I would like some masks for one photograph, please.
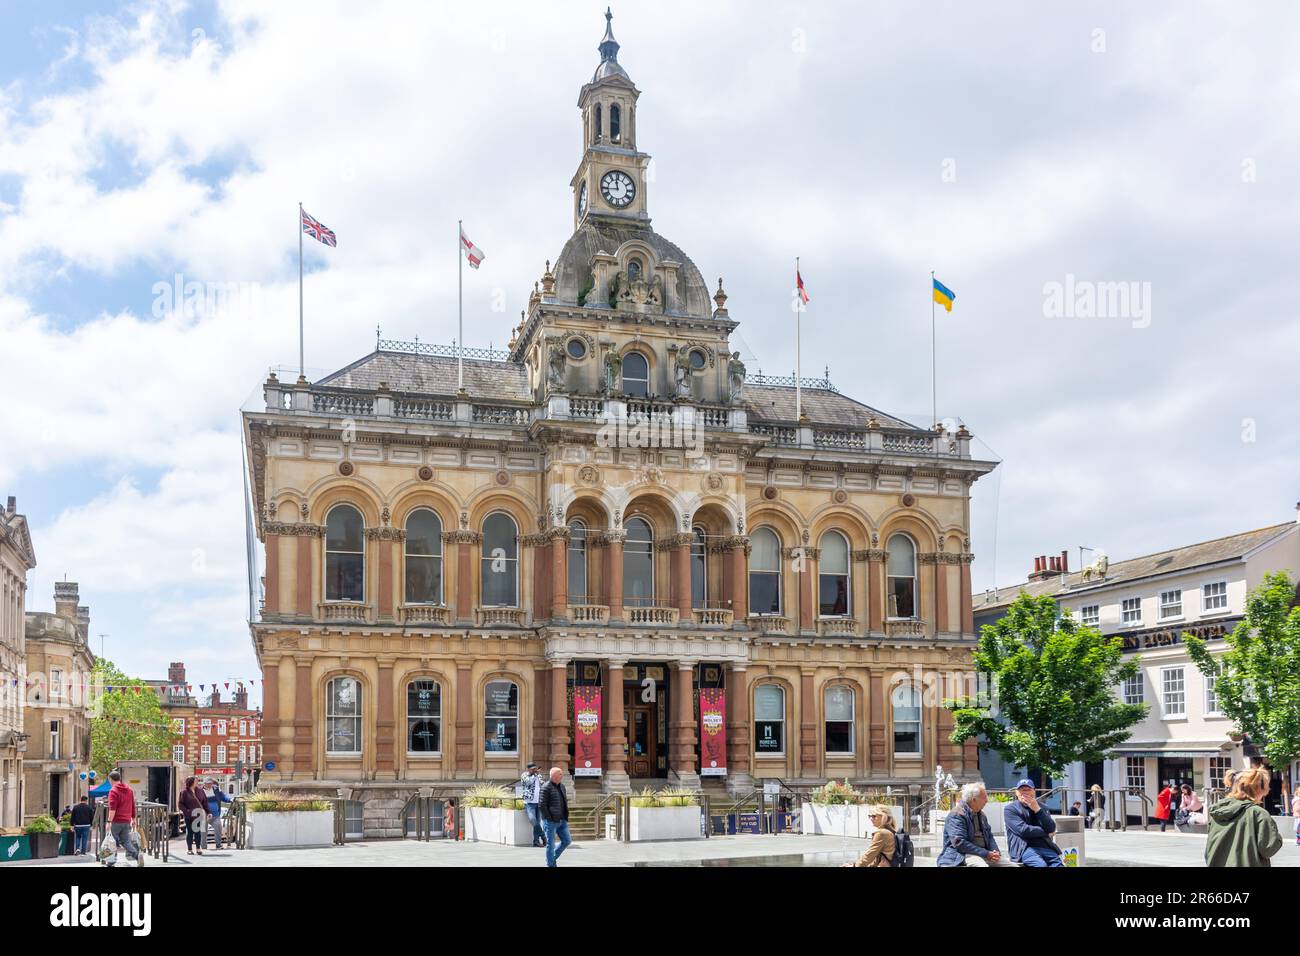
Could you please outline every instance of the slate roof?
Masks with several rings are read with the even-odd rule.
[[[916,426],[843,395],[828,390],[804,388],[802,392],[802,408],[813,423],[849,428],[864,428],[873,415],[882,427],[917,429]],[[796,395],[794,387],[745,384],[739,398],[752,418],[772,422],[797,423]]]
[[[374,391],[383,381],[391,391],[452,397],[457,391],[458,372],[456,358],[389,351],[376,351],[316,382],[317,386]],[[518,363],[465,358],[464,363],[464,380],[466,389],[476,399],[528,402],[533,401],[525,365]]]

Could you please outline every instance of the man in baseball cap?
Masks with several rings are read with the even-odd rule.
[[[1057,828],[1050,811],[1040,805],[1038,801],[1034,782],[1028,778],[1019,780],[1016,786],[1016,799],[1005,808],[1004,817],[1011,860],[1027,867],[1044,868],[1063,866],[1062,852],[1051,837]]]
[[[522,797],[525,811],[533,827],[533,847],[541,847],[545,845],[544,834],[539,813],[539,805],[541,789],[545,781],[539,773],[538,765],[534,762],[529,762],[526,766],[526,772],[522,779]]]

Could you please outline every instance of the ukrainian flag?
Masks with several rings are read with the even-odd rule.
[[[951,312],[955,294],[943,284],[936,279],[932,279],[933,283],[933,298],[935,302],[943,306],[947,312]]]

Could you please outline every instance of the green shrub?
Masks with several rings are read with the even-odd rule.
[[[52,817],[48,815],[42,815],[33,819],[25,828],[26,834],[52,833],[60,831],[59,823]]]
[[[631,797],[631,806],[638,808],[652,808],[662,806],[657,795],[650,787],[645,787],[638,793]]]
[[[270,812],[299,812],[332,810],[333,804],[328,800],[294,796],[283,790],[269,789],[254,792],[242,801],[249,813]]]
[[[465,793],[463,799],[463,805],[467,807],[482,807],[495,808],[522,809],[522,801],[516,800],[513,791],[499,785],[483,784],[469,788]]]
[[[675,807],[698,806],[698,796],[692,791],[679,788],[666,788],[658,792],[659,806],[668,807]]]
[[[861,805],[867,802],[865,796],[848,784],[847,779],[842,783],[832,780],[813,791],[810,797],[810,803],[824,805]]]

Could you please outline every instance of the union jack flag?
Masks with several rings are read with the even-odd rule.
[[[337,247],[337,240],[334,232],[312,217],[300,208],[302,231],[328,246]]]

